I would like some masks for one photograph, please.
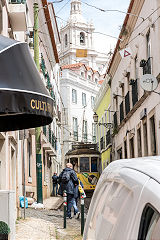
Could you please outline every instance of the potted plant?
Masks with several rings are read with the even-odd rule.
[[[10,228],[9,228],[8,224],[2,221],[0,221],[0,240],[8,240],[8,236],[10,232]]]

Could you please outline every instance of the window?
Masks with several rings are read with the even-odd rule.
[[[77,118],[74,118],[73,116],[73,136],[74,140],[78,141],[78,123]]]
[[[134,158],[134,137],[132,137],[129,142],[130,142],[130,157],[133,158]]]
[[[148,143],[147,130],[147,123],[144,123],[143,126],[143,133],[144,147],[144,156],[148,156]]]
[[[94,123],[92,123],[92,139],[93,143],[96,143],[96,124]]]
[[[88,74],[88,79],[91,80],[91,76],[89,75]]]
[[[151,74],[151,67],[152,69],[151,64],[151,45],[150,32],[149,32],[146,37],[147,45],[147,60],[145,66],[143,68],[143,74]]]
[[[87,142],[87,121],[83,120],[83,138],[84,142]]]
[[[138,153],[138,157],[141,157],[142,156],[142,152],[141,141],[141,129],[140,127],[137,131],[137,141]]]
[[[81,72],[81,76],[84,77],[84,72]]]
[[[160,230],[159,226],[160,222],[159,223],[160,216],[159,212],[151,206],[152,205],[147,204],[143,211],[140,224],[139,232],[138,236],[138,240],[151,240],[156,239],[158,240],[160,235]],[[155,237],[158,236],[158,238]]]
[[[89,157],[80,157],[80,172],[90,172],[89,169]]]
[[[97,157],[92,157],[91,160],[91,172],[97,172],[98,171],[97,168]]]
[[[66,33],[65,35],[65,47],[67,47],[68,43],[68,37]]]
[[[91,104],[92,110],[94,108],[95,104],[95,97],[91,96]]]
[[[122,159],[122,148],[118,149],[117,153],[117,157],[119,157],[116,159]]]
[[[28,176],[31,177],[31,143],[32,142],[28,141]]]
[[[77,103],[77,91],[74,89],[72,89],[72,101],[73,103]]]
[[[84,32],[80,32],[80,44],[85,44],[85,36]]]
[[[127,158],[127,141],[125,139],[124,144],[124,158]]]
[[[98,83],[98,79],[96,77],[95,79],[95,83]]]
[[[138,79],[138,68],[139,70],[137,55],[135,58],[135,79]]]
[[[86,94],[84,93],[82,93],[82,106],[86,106]]]
[[[150,127],[151,141],[151,151],[152,155],[156,155],[156,150],[157,152],[156,145],[156,140],[155,125],[155,120],[154,116],[150,118]]]

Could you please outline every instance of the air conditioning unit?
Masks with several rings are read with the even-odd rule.
[[[15,191],[0,190],[0,221],[7,223],[11,231],[10,234],[10,239],[15,239],[15,231],[16,213],[16,196]]]

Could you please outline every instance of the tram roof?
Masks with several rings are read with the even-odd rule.
[[[100,155],[100,152],[94,149],[87,149],[83,148],[85,149],[78,149],[70,150],[65,154],[66,156],[71,155],[78,155],[87,154]]]

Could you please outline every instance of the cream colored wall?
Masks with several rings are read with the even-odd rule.
[[[111,88],[112,104],[113,109],[116,111],[113,98],[113,93],[118,93],[116,94],[122,95],[121,89],[119,87],[119,81],[124,82],[124,87],[125,95],[127,92],[127,78],[123,74],[125,70],[130,71],[130,78],[135,79],[134,60],[137,54],[139,66],[140,61],[147,58],[146,47],[146,35],[150,29],[151,43],[151,53],[153,70],[152,73],[156,78],[160,72],[160,68],[158,63],[160,62],[160,48],[159,44],[160,40],[160,21],[158,17],[160,12],[159,9],[148,19],[142,23],[142,19],[137,17],[137,23],[134,31],[131,35],[128,46],[129,46],[132,52],[132,56],[121,59],[120,64],[119,64],[114,76],[113,76]],[[115,153],[115,159],[117,159],[117,151],[121,146],[124,148],[123,142],[126,137],[128,141],[128,150],[129,154],[128,157],[130,157],[129,142],[130,134],[125,135],[127,130],[135,129],[135,133],[134,138],[137,139],[137,127],[141,125],[142,151],[142,156],[144,156],[144,143],[142,126],[142,122],[140,119],[140,114],[143,109],[147,107],[147,114],[148,138],[148,154],[152,155],[151,143],[149,118],[155,113],[155,126],[156,130],[157,150],[157,154],[160,154],[160,148],[159,150],[160,142],[160,130],[159,126],[160,116],[159,111],[160,103],[160,99],[158,94],[152,93],[143,101],[144,94],[144,90],[140,87],[139,80],[143,74],[142,68],[139,67],[138,92],[139,98],[141,103],[136,110],[132,115],[121,127],[117,135],[116,134],[114,139]],[[155,10],[158,6],[158,1],[154,0],[155,1],[146,0],[140,12],[140,16],[146,18],[152,13],[151,9]],[[135,141],[135,157],[139,156],[138,155],[137,148],[137,141]],[[122,100],[122,97],[117,97],[119,106]],[[160,83],[155,91],[160,92]],[[158,19],[155,23],[155,25],[150,25],[157,19]],[[129,88],[130,93],[131,95],[131,88]],[[131,104],[130,109],[132,109],[132,104]],[[129,102],[131,103],[131,97]],[[116,62],[116,59],[113,61]]]

